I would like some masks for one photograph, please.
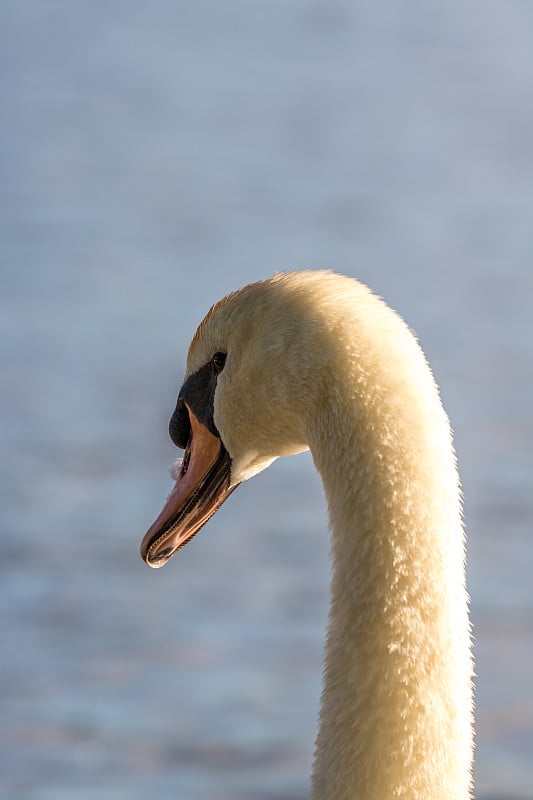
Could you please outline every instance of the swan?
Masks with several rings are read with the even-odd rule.
[[[471,640],[464,566],[465,559],[460,490],[450,428],[432,373],[417,341],[401,318],[359,281],[327,271],[305,270],[278,274],[233,292],[213,306],[197,329],[188,351],[186,374],[169,427],[171,440],[186,452],[177,467],[177,480],[162,510],[143,538],[140,555],[150,567],[160,567],[198,532],[235,488],[280,457],[309,449],[325,489],[331,534],[332,575],[319,724],[311,782],[311,800],[464,800],[472,796],[473,717]]]

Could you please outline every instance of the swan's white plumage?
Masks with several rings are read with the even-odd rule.
[[[418,343],[400,318],[358,281],[323,271],[282,273],[233,293],[212,308],[195,335],[188,355],[187,374],[198,370],[219,349],[229,354],[215,393],[215,423],[232,459],[232,483],[238,483],[265,468],[274,458],[310,448],[323,481],[329,509],[333,564],[330,614],[324,666],[324,684],[312,782],[311,800],[463,800],[471,796],[472,725],[471,648],[464,574],[464,546],[460,494],[450,429],[432,376]]]

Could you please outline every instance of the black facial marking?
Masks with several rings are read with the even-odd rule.
[[[188,411],[183,401],[179,399],[169,424],[169,431],[171,440],[181,449],[185,449],[189,440],[191,428]]]
[[[185,404],[187,404],[201,423],[213,434],[219,436],[214,421],[214,398],[218,373],[224,366],[226,353],[216,353],[213,359],[187,378],[180,391],[176,407],[169,424],[169,432],[171,440],[179,447],[185,449],[190,435],[190,425],[189,416]],[[218,356],[222,356],[218,361],[220,367],[217,371],[214,358]]]

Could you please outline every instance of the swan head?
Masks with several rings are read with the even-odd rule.
[[[146,533],[141,546],[141,556],[152,567],[162,567],[171,556],[194,536],[238,485],[264,469],[280,456],[295,454],[308,449],[307,421],[321,389],[328,353],[320,334],[327,326],[317,324],[317,296],[324,297],[324,290],[333,278],[353,282],[322,270],[278,274],[266,281],[249,285],[227,296],[212,307],[197,329],[189,349],[186,374],[169,427],[170,436],[177,446],[185,449],[183,461],[178,465],[176,482],[160,515]]]

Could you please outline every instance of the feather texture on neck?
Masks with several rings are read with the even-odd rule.
[[[328,384],[309,420],[309,444],[327,494],[332,542],[333,572],[320,721],[313,775],[312,800],[372,800],[376,798],[405,798],[409,800],[453,800],[470,797],[472,740],[470,636],[464,580],[464,545],[459,486],[449,426],[433,379],[420,348],[404,323],[377,298],[365,297],[363,320],[357,303],[343,309],[331,331]]]

